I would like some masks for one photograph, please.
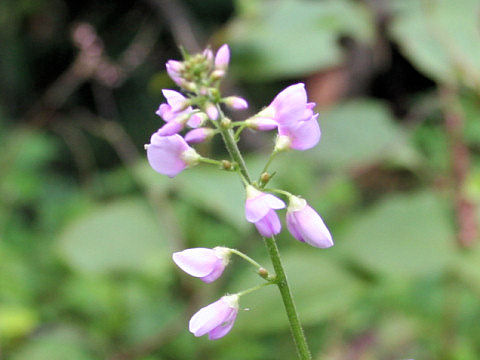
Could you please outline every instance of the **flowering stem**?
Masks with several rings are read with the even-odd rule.
[[[289,198],[289,197],[293,195],[289,192],[283,190],[270,188],[266,188],[263,190],[270,192],[281,194]]]
[[[242,258],[253,265],[254,266],[258,268],[258,269],[263,268],[261,265],[251,258],[245,254],[235,249],[229,249],[230,252]]]
[[[264,238],[264,240],[276,274],[275,283],[278,287],[283,301],[298,354],[301,360],[311,360],[312,358],[308,346],[299,318],[287,280],[280,257],[279,251],[274,238]],[[223,128],[217,125],[220,131],[226,147],[232,159],[238,164],[240,173],[244,179],[248,184],[252,184],[249,174],[242,156],[235,141],[232,130]],[[219,106],[217,106],[221,118],[224,116]]]
[[[267,172],[270,165],[275,157],[278,153],[278,151],[274,150],[271,154],[269,158],[262,171],[262,173],[263,173]]]
[[[273,282],[266,282],[251,288],[245,290],[237,293],[236,295],[238,296],[242,296],[252,292],[258,290],[263,287],[274,284]]]
[[[199,160],[201,162],[208,164],[216,165],[221,167],[222,166],[222,162],[217,160],[212,159],[204,157],[200,157]]]
[[[241,125],[240,126],[235,133],[234,138],[235,142],[238,142],[239,140],[240,135],[243,130],[247,127],[247,123],[246,125],[245,123]]]

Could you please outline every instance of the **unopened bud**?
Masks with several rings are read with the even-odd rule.
[[[225,71],[223,70],[214,70],[211,74],[210,76],[211,80],[215,81],[220,79],[224,77],[225,75]]]
[[[262,278],[267,279],[269,275],[268,271],[264,268],[259,268],[258,271],[258,273]]]
[[[262,172],[260,179],[262,183],[266,184],[271,179],[271,175],[269,173],[265,172],[263,174]]]
[[[182,79],[181,83],[179,85],[186,90],[191,92],[195,92],[197,89],[197,87],[195,83],[188,81]]]
[[[206,106],[206,110],[205,108],[206,113],[211,120],[217,120],[219,115],[217,107],[213,104],[212,103],[208,103]]]
[[[229,64],[230,58],[230,52],[229,48],[227,44],[223,44],[218,50],[215,57],[215,67],[216,69],[225,70],[227,69]]]
[[[226,105],[234,109],[239,110],[247,109],[248,108],[248,104],[246,100],[240,97],[236,96],[231,96],[224,99],[223,100]]]
[[[223,169],[228,170],[230,170],[232,167],[232,163],[229,161],[227,160],[223,160],[221,161]]]
[[[221,121],[220,125],[224,128],[226,129],[230,128],[231,124],[231,120],[228,118],[224,117]]]

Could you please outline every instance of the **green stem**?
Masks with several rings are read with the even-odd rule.
[[[274,150],[271,154],[269,158],[262,171],[262,173],[263,173],[267,172],[270,165],[275,157],[278,153],[278,152]]]
[[[281,260],[279,251],[275,239],[273,238],[263,238],[269,253],[276,275],[276,283],[280,291],[290,324],[291,329],[300,359],[305,360],[311,360],[312,358],[300,320],[296,309],[291,291],[288,284],[287,279]]]
[[[217,160],[212,159],[204,157],[200,157],[199,160],[200,162],[213,165],[222,166],[222,162]]]
[[[266,282],[259,285],[248,289],[240,292],[235,295],[242,296],[252,292],[260,289],[260,288],[274,284],[273,282]]]
[[[290,325],[291,330],[300,360],[310,360],[312,359],[300,321],[287,280],[280,257],[279,251],[274,238],[264,238],[265,243],[276,274],[276,280],[275,282],[279,289],[284,305]],[[240,173],[249,184],[252,183],[243,158],[234,139],[232,130],[223,128],[218,126],[224,141],[226,147],[232,159],[238,164]],[[221,117],[224,117],[219,106],[218,109]]]
[[[258,269],[263,268],[261,265],[251,258],[245,254],[235,249],[233,249],[229,248],[230,252],[237,255],[253,265],[254,266],[258,268]]]

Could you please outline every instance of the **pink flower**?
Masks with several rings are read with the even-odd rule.
[[[166,66],[167,72],[170,77],[177,85],[181,86],[183,82],[181,75],[181,71],[183,70],[183,64],[179,61],[174,60],[171,60],[167,61]]]
[[[247,221],[254,223],[260,234],[265,237],[271,237],[277,234],[281,231],[281,224],[277,214],[274,210],[285,208],[285,203],[281,200],[273,195],[261,192],[256,189],[253,186],[249,185],[246,187],[247,197],[245,208],[245,213]]]
[[[220,277],[229,261],[230,252],[228,248],[220,247],[216,247],[212,249],[204,248],[197,248],[187,249],[180,252],[177,252],[172,255],[173,261],[184,271],[190,275],[199,278],[206,283],[210,283]]]
[[[204,141],[210,138],[215,134],[215,130],[210,128],[207,128],[203,127],[205,128],[200,128],[194,129],[185,134],[185,140],[189,143],[199,143]]]
[[[191,317],[189,324],[189,331],[193,333],[196,337],[202,336],[208,333],[210,340],[216,340],[226,335],[232,328],[238,312],[238,305],[239,295],[227,295],[229,296],[224,296],[215,302],[201,309]]]
[[[286,125],[278,125],[278,135],[276,146],[278,150],[283,150],[281,146],[299,150],[306,150],[312,148],[319,142],[321,134],[320,128],[317,119],[319,114],[314,114],[310,119]]]
[[[298,150],[306,150],[315,146],[320,139],[321,134],[317,119],[319,114],[314,114],[313,109],[316,103],[308,103],[304,83],[299,83],[290,86],[279,93],[274,99],[269,106],[252,118],[248,120],[253,128],[257,127],[258,130],[270,130],[274,128],[275,123],[278,128],[279,136],[277,140],[276,149],[278,151],[285,150],[290,148]]]
[[[171,177],[175,176],[189,166],[192,166],[197,164],[200,158],[194,149],[189,146],[181,136],[177,134],[170,136],[160,136],[157,131],[151,137],[150,144],[146,145],[148,161],[154,170],[160,173]]]
[[[331,234],[321,218],[315,210],[309,206],[305,200],[295,196],[290,196],[289,200],[289,204],[286,217],[287,227],[291,234],[298,240],[302,242],[305,242],[315,247],[323,248],[327,248],[334,245]]]
[[[162,117],[167,123],[159,131],[159,135],[166,136],[175,134],[182,130],[186,123],[191,127],[195,127],[199,126],[202,120],[199,114],[192,114],[193,110],[191,106],[188,105],[188,100],[180,93],[173,90],[165,89],[161,91],[167,100],[167,103],[161,103],[156,113],[157,115]]]

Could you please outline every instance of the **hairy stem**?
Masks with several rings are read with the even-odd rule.
[[[298,354],[301,360],[311,360],[312,358],[308,346],[299,318],[287,280],[287,278],[281,261],[279,251],[276,242],[274,238],[264,238],[265,243],[276,274],[276,280],[275,282],[279,289],[283,301]],[[250,185],[252,182],[245,164],[243,157],[240,152],[236,143],[231,129],[225,129],[219,126],[220,131],[227,149],[231,157],[238,165],[241,174]],[[221,108],[218,108],[222,117]]]

